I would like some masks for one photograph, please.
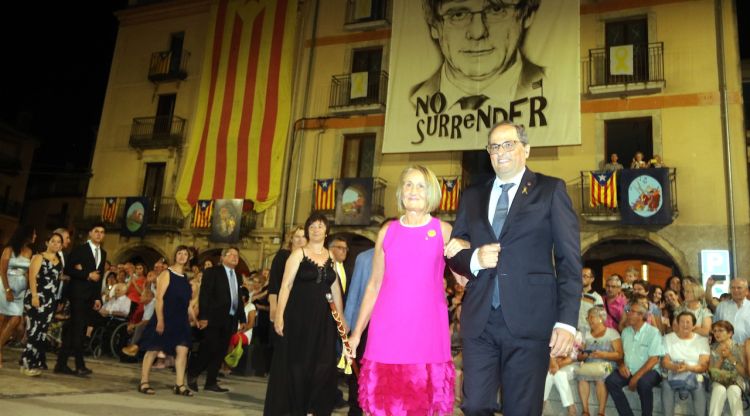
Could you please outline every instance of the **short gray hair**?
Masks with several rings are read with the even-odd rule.
[[[622,283],[620,276],[616,274],[612,274],[614,275],[609,276],[606,281],[608,282],[612,281],[616,281],[621,287]]]
[[[590,308],[587,314],[589,317],[593,314],[597,317],[598,317],[604,321],[607,319],[607,314],[603,306],[599,305],[596,305]]]

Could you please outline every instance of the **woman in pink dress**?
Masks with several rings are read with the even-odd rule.
[[[398,221],[392,221],[383,226],[378,235],[374,253],[372,274],[365,292],[356,325],[349,338],[352,351],[356,351],[363,331],[369,324],[368,335],[359,378],[359,402],[363,411],[370,415],[445,415],[453,413],[455,373],[451,355],[447,304],[443,283],[445,266],[444,247],[449,240],[452,229],[451,225],[431,216],[430,212],[436,210],[440,201],[440,188],[437,178],[428,168],[412,165],[401,173],[401,186],[397,189],[398,207],[403,214]]]

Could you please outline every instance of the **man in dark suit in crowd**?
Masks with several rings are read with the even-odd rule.
[[[462,304],[461,333],[463,343],[464,393],[463,411],[466,416],[491,415],[495,409],[498,386],[503,385],[503,414],[507,416],[522,415],[538,415],[542,414],[543,392],[550,356],[564,356],[572,351],[582,288],[580,248],[578,221],[562,180],[533,172],[525,166],[530,148],[524,127],[503,120],[491,129],[487,148],[496,177],[466,190],[461,200],[452,236],[470,242],[471,248],[462,250],[458,241],[452,239],[445,249],[451,269],[469,279]]]
[[[66,323],[63,333],[63,342],[54,371],[56,373],[83,376],[89,375],[93,372],[86,367],[83,356],[85,347],[84,342],[86,329],[94,310],[98,310],[101,306],[100,280],[104,274],[104,270],[106,259],[106,251],[102,249],[101,245],[105,235],[105,229],[103,224],[97,223],[90,228],[88,241],[72,250],[65,260],[64,272],[70,279],[66,293],[70,303],[70,317]],[[72,355],[75,360],[75,371],[67,365],[68,358]]]
[[[217,380],[218,373],[223,359],[227,353],[227,349],[231,335],[237,331],[238,322],[245,323],[246,318],[239,290],[242,285],[241,277],[234,271],[239,261],[239,250],[234,247],[229,247],[222,250],[221,264],[204,270],[199,297],[199,305],[198,326],[203,332],[197,359],[193,361],[188,371],[188,385],[191,390],[198,391],[197,378],[203,371],[207,371],[204,390],[216,392],[225,392],[230,391],[218,385]]]

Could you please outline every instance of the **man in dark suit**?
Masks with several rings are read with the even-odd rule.
[[[503,414],[507,416],[520,415],[538,415],[542,413],[543,393],[550,356],[563,356],[571,352],[578,316],[582,286],[578,221],[562,180],[533,172],[525,166],[530,148],[524,127],[504,120],[490,131],[487,149],[497,177],[466,190],[461,200],[452,237],[470,242],[471,249],[463,249],[457,240],[451,240],[445,249],[451,269],[469,279],[462,304],[461,333],[463,342],[464,394],[463,411],[468,416],[493,414],[499,384],[503,389]]]
[[[238,323],[246,323],[246,318],[239,290],[242,285],[241,276],[234,272],[239,260],[239,250],[234,247],[229,247],[222,250],[221,264],[205,270],[202,277],[199,301],[198,327],[203,333],[197,359],[193,361],[188,372],[188,385],[191,390],[198,391],[197,378],[203,371],[207,371],[204,390],[216,392],[225,392],[230,391],[218,385],[217,380],[218,373],[223,359],[227,353],[227,349],[231,335],[237,331]]]
[[[92,371],[86,367],[83,356],[85,347],[84,343],[86,328],[92,315],[92,310],[98,310],[101,306],[100,281],[104,273],[106,258],[106,251],[102,249],[101,245],[105,235],[105,229],[103,224],[97,223],[90,228],[88,241],[82,245],[75,247],[66,258],[64,270],[65,274],[70,277],[66,291],[70,304],[70,317],[66,323],[63,333],[63,342],[54,371],[56,373],[83,376],[89,375]],[[75,360],[75,370],[70,369],[67,364],[68,358],[72,355]]]

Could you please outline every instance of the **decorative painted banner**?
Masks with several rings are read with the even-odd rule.
[[[241,218],[243,206],[243,199],[220,199],[214,201],[212,222],[212,232],[210,238],[211,242],[237,243],[240,238]]]
[[[506,119],[527,126],[531,146],[551,146],[580,144],[580,103],[579,0],[394,0],[392,33],[389,66],[390,76],[383,147],[384,153],[483,149],[486,145],[488,131],[496,123]]]
[[[669,168],[653,168],[651,169],[624,169],[619,171],[620,187],[620,208],[622,224],[631,225],[667,225],[672,223],[673,217],[669,176]]]
[[[151,206],[148,198],[144,197],[126,197],[123,221],[123,225],[121,229],[121,235],[126,236],[138,236],[142,237],[146,234],[149,215]]]

